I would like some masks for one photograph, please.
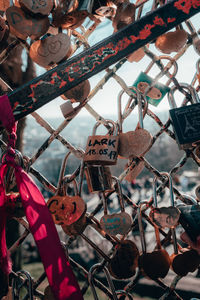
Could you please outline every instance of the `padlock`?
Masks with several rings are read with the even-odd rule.
[[[60,96],[64,99],[70,99],[72,103],[75,102],[83,102],[88,96],[90,92],[90,88],[91,89],[89,80],[86,80],[77,85],[73,88],[69,90]]]
[[[127,56],[127,60],[132,63],[133,62],[139,62],[145,55],[145,51],[144,53],[143,47],[142,47],[138,49],[131,54]],[[149,47],[149,44],[145,45],[148,47]]]
[[[89,136],[87,142],[86,148],[83,160],[87,163],[89,164],[98,165],[114,165],[117,163],[118,149],[118,143],[119,139],[118,132],[118,127],[116,123],[115,123],[111,120],[106,120],[108,123],[112,125],[112,134],[102,135],[96,135],[96,131],[97,129],[101,124],[101,122],[96,122],[93,129],[92,136]]]
[[[139,161],[139,163],[136,163],[130,167],[130,165],[128,165],[133,163],[129,160],[129,162],[125,165],[125,169],[127,169],[129,167],[130,169],[128,173],[125,177],[124,179],[130,182],[131,182],[136,179],[139,174],[143,171],[144,167],[144,161]]]
[[[139,129],[137,126],[136,130],[123,133],[122,128],[122,120],[123,122],[121,107],[121,98],[124,92],[124,91],[120,92],[118,98],[118,113],[119,133],[119,146],[118,153],[120,158],[127,158],[141,156],[145,154],[149,149],[151,145],[152,141],[152,137],[150,133],[146,130],[144,129],[143,122],[143,116],[142,103],[141,94],[135,87],[131,88],[134,90],[137,96],[138,105],[139,125]],[[145,103],[145,110],[143,111],[146,111],[148,103],[146,101]]]
[[[108,268],[112,276],[117,279],[127,279],[135,275],[138,264],[139,251],[135,243],[131,240],[121,240],[116,246],[113,254],[108,265]]]
[[[86,164],[84,169],[85,171],[86,178],[89,192],[91,193],[104,192],[109,192],[113,190],[112,185],[112,180],[110,168],[108,166],[98,165],[100,166],[90,165]]]
[[[74,29],[78,27],[84,22],[85,18],[91,14],[92,10],[92,6],[93,0],[81,0],[77,1],[74,1],[78,3],[68,10],[61,8],[63,7],[58,7],[52,12],[53,20],[52,22],[54,26],[58,27],[62,27],[64,29]]]
[[[4,12],[5,10],[6,12],[6,8],[7,10],[10,6],[10,0],[2,0],[4,1],[0,1],[0,11]]]
[[[125,212],[125,209],[123,200],[123,196],[121,188],[118,178],[113,176],[112,178],[113,178],[117,185],[117,192],[119,199],[120,209],[120,213],[108,214],[108,209],[106,197],[105,198],[103,193],[102,192],[103,197],[104,213],[100,220],[100,224],[103,230],[108,234],[112,236],[114,236],[118,234],[123,235],[127,233],[132,223],[132,220],[129,214]]]
[[[53,8],[54,4],[54,0],[44,0],[40,1],[30,0],[18,0],[21,7],[24,11],[30,14],[34,14],[39,17],[41,17],[49,15]]]
[[[142,250],[142,254],[139,256],[138,261],[138,265],[141,271],[148,277],[152,279],[163,278],[166,276],[169,270],[170,266],[170,259],[169,255],[166,250],[162,249],[161,246],[158,228],[155,225],[154,230],[155,228],[156,241],[157,245],[156,246],[156,250],[155,250],[151,252],[147,252],[147,248],[146,244],[145,235],[143,228],[142,219],[142,212],[141,208],[144,203],[141,203],[141,204],[138,208],[137,212],[139,229],[141,242]]]
[[[169,181],[170,202],[171,206],[167,207],[162,207],[158,208],[157,194],[156,189],[157,177],[154,177],[153,182],[153,194],[154,208],[151,209],[149,216],[153,223],[159,227],[162,228],[174,228],[178,225],[179,219],[181,213],[179,209],[175,206],[173,190],[173,186],[172,179],[171,175],[167,173],[161,173],[162,175],[167,177]]]
[[[6,11],[6,18],[9,25],[10,31],[12,34],[19,38],[23,40],[26,40],[29,36],[32,40],[37,39],[42,36],[46,33],[50,25],[50,24],[49,20],[47,16],[42,18],[35,18],[29,15],[25,14],[23,10],[20,8],[16,6],[10,6]]]
[[[172,80],[170,79],[164,84],[157,82],[156,78],[164,76],[166,74],[162,74],[162,71],[154,78],[148,75],[149,72],[152,68],[155,63],[154,61],[151,61],[144,72],[143,73],[142,71],[133,84],[133,86],[137,88],[143,95],[148,102],[149,103],[154,106],[158,106],[161,101],[164,97],[170,90],[171,89],[167,86],[171,83]],[[172,57],[166,56],[160,56],[158,57],[160,60],[165,59],[170,60],[174,69],[172,74],[170,74],[170,78],[176,75],[178,69],[176,61],[173,61]],[[151,89],[148,88],[151,86]]]
[[[17,277],[14,277],[12,280],[12,291],[13,299],[14,299],[18,300],[19,298],[20,291],[22,288],[23,287],[27,289],[28,294],[25,295],[27,299],[32,300],[34,300],[33,293],[33,280],[29,272],[22,270],[16,272]]]
[[[32,43],[30,47],[30,49],[29,54],[33,61],[39,65],[45,68],[47,68],[52,65],[57,64],[63,60],[69,57],[69,55],[71,52],[71,43],[70,38],[67,34],[63,33],[59,33],[55,35],[46,34],[43,38]]]
[[[199,102],[200,102],[198,95],[195,89],[191,86],[185,83],[178,84],[179,86],[184,89],[188,90],[191,97],[192,104],[185,106],[177,107],[174,97],[174,93],[177,89],[177,87],[173,86],[168,94],[168,98],[169,104],[171,109],[169,111],[174,131],[178,145],[180,149],[186,149],[193,148],[200,140],[200,125],[199,118],[200,106]]]
[[[188,33],[185,30],[181,29],[176,29],[175,31],[171,31],[159,36],[156,40],[155,45],[157,49],[166,54],[171,54],[171,52],[177,52],[181,50],[185,45],[187,42],[188,37]]]
[[[95,300],[99,300],[97,293],[95,289],[94,282],[93,278],[96,272],[99,270],[104,272],[107,280],[110,291],[112,295],[112,299],[114,300],[118,300],[118,298],[115,289],[114,285],[111,278],[108,270],[106,266],[102,266],[102,264],[100,263],[96,263],[98,264],[93,265],[90,269],[88,273],[88,281],[90,285],[91,289],[92,292]]]
[[[131,3],[128,1],[120,3],[117,7],[117,9],[114,17],[112,23],[113,29],[114,27],[114,32],[116,32],[119,30],[132,23],[135,21],[135,11],[136,9],[135,4]]]
[[[62,105],[61,103],[60,107],[61,111],[64,117],[65,118],[66,118],[73,113],[74,109],[70,100],[65,101]]]
[[[75,179],[72,181],[74,185],[74,191],[75,195],[74,196],[70,196],[66,194],[66,187],[63,181],[64,173],[69,155],[70,155],[70,152],[68,152],[63,161],[63,163],[61,169],[59,178],[57,191],[56,195],[55,195],[48,200],[47,205],[49,209],[55,224],[60,225],[69,226],[66,228],[70,229],[70,226],[72,226],[81,220],[85,221],[85,213],[87,208],[86,204],[82,198],[81,198],[77,188]],[[71,178],[70,174],[68,176]]]

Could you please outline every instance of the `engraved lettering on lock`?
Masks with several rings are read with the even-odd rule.
[[[23,19],[21,15],[16,12],[11,12],[11,17],[13,25],[14,24],[20,23],[22,20]]]

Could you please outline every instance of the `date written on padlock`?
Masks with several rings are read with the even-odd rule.
[[[102,123],[98,122],[94,125],[92,136],[88,137],[84,159],[85,162],[100,165],[112,165],[116,164],[117,160],[118,152],[118,138],[116,130],[116,126],[114,122],[110,120],[106,120],[113,125],[113,135],[95,135],[97,127]]]

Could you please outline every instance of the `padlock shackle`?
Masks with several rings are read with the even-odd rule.
[[[122,96],[125,92],[123,89],[118,95],[118,122],[117,122],[119,126],[119,132],[122,133],[123,113],[122,115],[122,97]],[[135,91],[137,100],[138,101],[136,102],[141,103],[140,111],[139,108],[139,104],[138,105],[139,122],[142,129],[143,127],[143,118],[142,105],[142,96],[141,94],[136,87],[132,86],[128,88],[132,89],[131,90]],[[130,102],[130,100],[128,100],[128,109],[126,105],[126,110],[130,110],[129,113],[127,116],[131,113],[134,108],[134,106],[131,110],[130,108],[131,104],[132,101],[136,99],[132,98]]]
[[[119,201],[121,212],[124,212],[125,210],[125,208],[123,198],[122,188],[120,182],[118,178],[114,176],[112,176],[112,180],[113,178],[117,185],[117,193],[119,197]]]
[[[145,254],[147,250],[147,248],[145,236],[144,230],[142,222],[142,205],[149,203],[147,201],[145,202],[140,203],[140,204],[137,209],[137,215],[139,228],[140,236],[142,251],[143,254]]]
[[[28,284],[28,289],[27,289],[29,294],[29,298],[27,299],[34,300],[33,295],[33,280],[30,274],[29,273],[29,272],[22,270],[16,272],[17,277],[13,278],[12,281],[12,289],[14,298],[14,300],[16,296],[18,297],[15,293],[15,289],[17,288],[16,285],[16,280],[19,276],[22,280],[23,275],[24,277],[25,275],[26,279],[23,278],[23,282],[25,282],[20,286],[20,290],[24,285],[25,284],[29,283]]]
[[[189,92],[191,96],[192,104],[199,103],[200,103],[200,100],[198,94],[195,89],[195,88],[190,85],[186,83],[179,83],[179,86],[184,89],[187,89]],[[171,110],[172,109],[177,108],[177,106],[174,98],[174,94],[177,89],[178,91],[178,87],[177,86],[173,86],[168,93],[168,102]]]
[[[170,174],[166,172],[162,172],[161,175],[168,177],[169,183],[170,200],[170,205],[174,207],[175,205],[173,189],[173,185],[172,178]],[[156,185],[157,181],[157,177],[155,176],[153,179],[153,199],[154,205],[157,209],[158,205],[157,197],[157,193],[156,189],[157,189]]]
[[[113,120],[108,119],[104,120],[107,122],[105,123],[112,124],[112,130],[113,131],[109,130],[109,135],[113,135],[117,136],[118,132],[118,128],[119,128],[118,124],[113,121]],[[93,128],[92,135],[93,136],[97,135],[96,134],[96,131],[99,126],[102,125],[103,125],[101,121],[97,121],[94,126]],[[110,133],[111,132],[113,133]]]
[[[107,267],[101,265],[103,264],[99,263],[96,263],[98,264],[93,265],[90,269],[88,273],[88,281],[90,285],[93,295],[95,300],[99,300],[99,299],[96,292],[94,284],[94,280],[93,279],[94,275],[98,270],[99,269],[104,271],[109,287],[111,291],[112,297],[113,300],[118,300],[118,299],[113,282],[111,278],[108,270]]]

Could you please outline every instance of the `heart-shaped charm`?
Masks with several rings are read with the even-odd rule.
[[[70,225],[80,219],[85,212],[86,210],[86,205],[82,198],[78,196],[53,196],[48,200],[47,205],[52,215],[55,224],[60,225]]]
[[[144,253],[139,257],[138,261],[138,265],[141,270],[150,278],[152,279],[163,278],[166,276],[169,270],[170,266],[170,258],[168,254],[165,250],[161,249],[160,250],[156,250],[150,253]]]
[[[63,99],[70,99],[72,103],[73,102],[81,102],[85,100],[88,96],[90,92],[90,88],[91,89],[89,80],[86,80],[77,85],[73,88],[64,93],[62,96]]]
[[[13,34],[17,37],[22,39],[25,40],[28,36],[32,39],[36,39],[40,37],[46,33],[50,25],[48,17],[41,18],[37,18],[37,19],[27,15],[24,12],[21,8],[14,6],[10,6],[6,11],[6,17],[9,25],[10,31]]]
[[[112,276],[118,279],[127,279],[135,275],[135,271],[137,267],[138,261],[139,252],[137,247],[133,241],[129,240],[125,240],[120,242],[120,244],[116,246],[116,248],[115,252],[112,257],[108,266],[110,272]]]
[[[172,52],[177,52],[183,48],[183,47],[186,43],[188,38],[188,34],[185,30],[179,29],[175,30],[177,31],[172,32],[168,32],[160,36],[156,39],[155,45],[157,49],[166,54],[170,54]]]
[[[123,158],[138,157],[144,155],[149,149],[151,145],[152,141],[152,137],[150,133],[146,130],[141,128],[139,129],[134,130],[136,131],[131,131],[124,133],[120,133],[119,138],[119,148],[118,152],[120,156],[125,157]]]
[[[53,8],[54,2],[53,0],[19,0],[19,3],[22,8],[26,12],[27,10],[27,12],[41,16],[49,15]]]
[[[38,64],[43,67],[47,67],[53,64],[58,63],[65,58],[67,58],[71,50],[71,46],[70,37],[67,35],[63,33],[57,33],[59,34],[48,36],[41,40],[36,41],[31,45],[29,53],[34,62]]]
[[[152,209],[149,216],[154,223],[161,228],[171,228],[177,226],[177,225],[179,221],[180,214],[180,210],[177,208],[173,206],[168,206],[170,207],[163,207],[157,208],[157,207]]]
[[[132,221],[130,215],[125,212],[120,212],[122,213],[117,213],[109,215],[108,214],[103,216],[100,220],[100,224],[103,230],[110,235],[114,236],[118,234],[122,235],[126,234],[130,227],[132,223]]]
[[[181,276],[185,276],[190,272],[194,272],[198,267],[200,263],[200,256],[197,252],[196,250],[192,249],[191,250],[185,249],[185,252],[184,252],[180,254],[173,254],[171,257],[171,266],[173,270],[177,275]]]

